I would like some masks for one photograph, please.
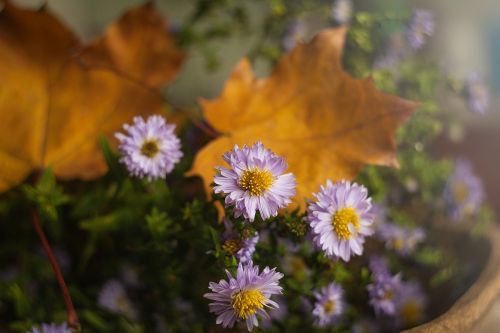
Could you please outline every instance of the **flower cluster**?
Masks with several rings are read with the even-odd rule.
[[[295,192],[295,177],[289,173],[285,174],[287,166],[283,158],[271,152],[259,142],[251,146],[236,147],[222,157],[229,167],[219,167],[218,172],[214,179],[214,192],[225,194],[225,207],[233,209],[235,218],[243,218],[245,223],[253,222],[258,211],[263,221],[277,215],[279,209],[287,206]],[[266,267],[262,273],[253,264],[252,257],[258,238],[257,234],[251,237],[243,238],[234,229],[229,219],[224,218],[225,230],[222,236],[222,249],[240,260],[235,278],[227,271],[228,280],[222,280],[218,283],[210,283],[209,288],[213,291],[204,296],[215,302],[210,304],[210,311],[217,315],[217,323],[230,328],[238,321],[244,320],[249,330],[258,325],[257,316],[268,317],[265,308],[274,309],[279,307],[275,301],[270,300],[270,295],[282,293],[277,281],[284,275]],[[365,187],[346,181],[335,183],[328,181],[319,193],[314,194],[318,201],[309,205],[307,219],[311,229],[316,247],[324,251],[327,257],[348,261],[352,255],[362,255],[365,238],[373,233],[373,218],[371,200]],[[344,292],[341,286],[333,282],[314,292],[316,300],[313,312],[316,327],[325,327],[337,322],[344,310]],[[283,264],[287,271],[294,273],[296,264],[286,259]],[[302,262],[301,266],[307,271],[306,265]]]
[[[383,259],[379,257],[372,257],[370,261],[370,269],[372,273],[373,282],[367,286],[370,298],[370,303],[374,309],[376,315],[394,318],[396,326],[407,325],[413,325],[419,323],[424,317],[424,311],[427,301],[425,296],[419,284],[413,281],[406,282],[401,280],[401,274],[391,275],[387,262]]]

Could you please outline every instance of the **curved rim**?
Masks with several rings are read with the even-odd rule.
[[[428,333],[449,332],[470,332],[470,329],[485,315],[496,299],[500,294],[500,227],[497,223],[493,223],[484,233],[485,238],[490,241],[491,249],[490,255],[484,269],[477,280],[459,300],[446,312],[437,318],[424,324],[402,332],[406,333],[420,333],[424,332]]]

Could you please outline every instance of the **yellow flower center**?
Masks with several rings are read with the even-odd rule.
[[[382,298],[382,299],[387,300],[391,300],[393,299],[395,295],[393,291],[391,290],[389,290],[385,292]]]
[[[401,238],[395,238],[393,241],[393,245],[395,250],[403,250],[405,244],[405,240]]]
[[[407,301],[402,308],[402,313],[401,313],[404,320],[407,324],[417,324],[420,319],[422,314],[421,309],[422,311],[420,304],[414,301]]]
[[[223,250],[232,255],[236,254],[242,247],[243,246],[243,242],[239,239],[230,239],[226,241],[225,241],[222,246]]]
[[[351,223],[357,231],[360,225],[359,221],[359,217],[354,208],[350,207],[346,207],[337,211],[334,215],[332,219],[332,224],[335,231],[338,237],[345,240],[349,239],[353,236],[348,227]]]
[[[262,195],[265,191],[269,189],[274,182],[275,179],[273,174],[267,170],[262,170],[255,168],[253,169],[245,170],[239,180],[239,184],[243,190],[250,192],[251,196],[258,196]]]
[[[251,315],[256,313],[260,309],[264,308],[264,303],[266,299],[260,290],[256,289],[251,289],[249,290],[244,290],[237,293],[232,296],[232,300],[231,304],[236,314],[240,318],[247,319]]]
[[[469,195],[469,189],[465,183],[461,182],[458,182],[454,184],[453,189],[453,195],[457,203],[464,203],[468,197]]]
[[[326,314],[332,314],[335,309],[335,303],[330,300],[329,300],[324,303],[324,310]]]
[[[148,140],[144,141],[140,149],[140,153],[144,156],[149,157],[147,158],[152,158],[158,154],[159,150],[158,142],[155,140]]]

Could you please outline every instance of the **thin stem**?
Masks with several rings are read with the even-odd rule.
[[[35,209],[32,215],[32,219],[33,225],[39,237],[43,247],[48,257],[53,270],[62,293],[67,310],[67,323],[74,331],[79,332],[80,330],[80,326],[76,312],[74,308],[73,303],[68,290],[64,279],[59,266],[51,248],[40,224],[40,219],[37,210]]]

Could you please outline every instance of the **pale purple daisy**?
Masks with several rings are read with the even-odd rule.
[[[306,23],[300,20],[297,20],[288,25],[287,29],[283,38],[282,43],[284,50],[289,51],[293,49],[298,43],[303,42],[307,37],[308,33],[308,29]]]
[[[465,84],[468,106],[471,112],[479,114],[484,114],[488,112],[490,104],[490,96],[488,87],[482,76],[475,72],[473,72],[468,76]]]
[[[180,139],[174,134],[175,125],[167,123],[164,117],[157,115],[149,117],[146,122],[142,117],[133,117],[134,125],[125,124],[123,127],[126,133],[116,133],[115,136],[120,142],[119,147],[122,157],[120,160],[127,168],[132,175],[142,177],[146,177],[150,180],[161,178],[165,178],[167,174],[172,171],[176,163],[180,160],[183,155],[180,145]]]
[[[409,44],[412,48],[416,50],[422,48],[425,44],[427,42],[427,38],[434,34],[435,26],[434,16],[432,12],[428,10],[418,9],[414,11],[410,24],[407,29],[406,36]]]
[[[58,324],[50,323],[52,324],[45,324],[45,323],[40,326],[35,326],[27,333],[71,333],[71,331],[67,324],[68,323]]]
[[[265,308],[274,309],[278,309],[279,305],[274,301],[269,298],[273,295],[277,295],[282,293],[282,287],[280,287],[278,282],[284,275],[266,266],[263,271],[259,273],[259,267],[250,262],[246,264],[239,264],[235,278],[226,270],[228,280],[220,280],[219,283],[209,282],[209,288],[212,292],[203,296],[215,302],[209,304],[209,311],[217,315],[216,323],[220,324],[224,327],[233,327],[237,321],[244,320],[249,331],[258,326],[258,322],[257,315],[261,317],[269,318]]]
[[[425,317],[425,310],[427,303],[427,298],[418,282],[414,281],[404,282],[397,296],[396,302],[397,312],[396,318],[405,326],[412,326],[421,323]]]
[[[472,216],[477,212],[484,200],[484,193],[483,184],[480,178],[475,175],[473,171],[472,166],[469,161],[462,159],[456,159],[455,168],[453,172],[449,177],[446,184],[444,192],[444,198],[450,212],[451,217],[455,220],[460,220]]]
[[[318,200],[309,204],[307,219],[311,227],[316,247],[322,249],[328,257],[336,258],[339,257],[346,261],[350,260],[351,255],[361,255],[363,251],[363,245],[366,237],[373,234],[373,222],[371,198],[369,198],[367,189],[363,186],[347,181],[341,181],[334,184],[329,179],[325,186],[321,186],[320,192],[313,194]]]
[[[372,273],[373,282],[367,286],[370,298],[370,303],[374,309],[376,316],[385,315],[393,316],[396,312],[396,298],[402,286],[401,274],[391,275],[386,261],[379,257],[373,257],[370,261],[370,269]]]
[[[331,13],[331,17],[335,22],[343,25],[349,23],[352,17],[353,11],[353,5],[351,0],[335,0],[332,4]]]
[[[426,236],[425,232],[422,228],[418,227],[413,228],[405,227],[390,223],[384,223],[379,229],[377,233],[380,239],[385,242],[386,248],[393,250],[397,253],[401,255],[406,256],[414,252],[416,248],[419,244],[423,242]]]
[[[314,291],[314,295],[316,300],[312,314],[314,317],[314,324],[318,327],[326,327],[338,322],[338,321],[344,310],[344,292],[341,286],[335,283],[330,283],[330,284],[322,288],[318,291]]]
[[[254,233],[254,235],[248,238],[242,238],[238,233],[234,231],[232,223],[228,218],[224,218],[224,222],[225,230],[222,236],[222,249],[229,254],[234,256],[240,263],[244,263],[248,262],[252,260],[252,256],[256,249],[256,245],[259,240],[259,236],[257,232]]]
[[[112,313],[124,315],[130,318],[135,320],[137,316],[136,311],[126,293],[125,289],[123,285],[120,281],[112,279],[106,282],[103,287],[102,287],[98,297],[98,305]]]
[[[260,216],[265,220],[278,214],[278,210],[287,206],[295,194],[296,181],[292,173],[283,174],[287,168],[285,160],[264,147],[262,143],[258,142],[251,147],[245,145],[241,149],[236,145],[233,150],[224,154],[223,159],[231,168],[219,167],[218,173],[214,178],[214,192],[226,194],[225,201],[226,207],[234,207],[234,217],[242,216],[250,221],[254,221],[256,212],[260,211]]]

